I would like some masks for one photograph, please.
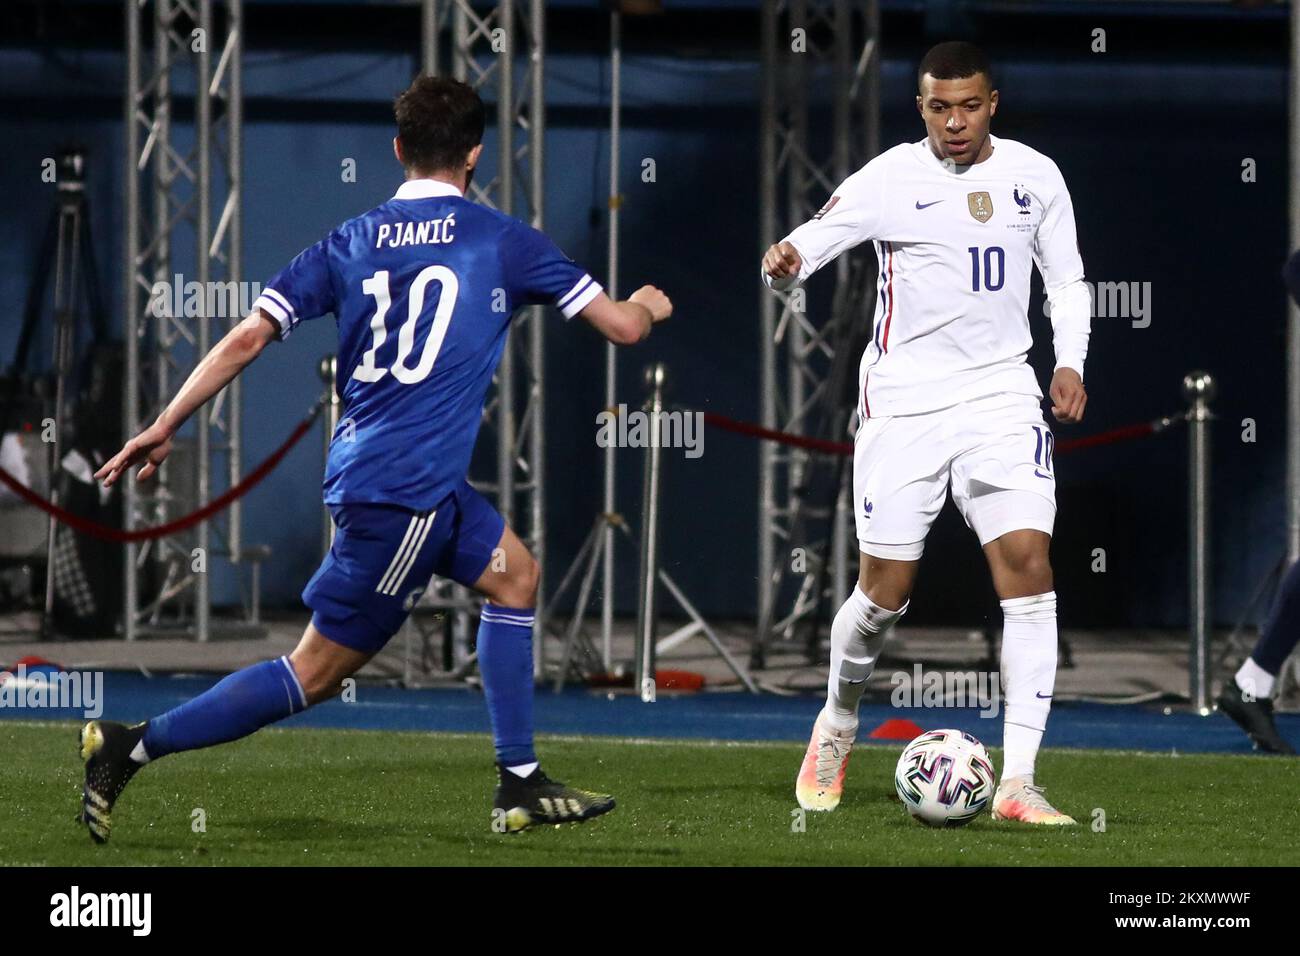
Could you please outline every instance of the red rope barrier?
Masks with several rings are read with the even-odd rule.
[[[852,443],[812,438],[773,430],[754,424],[733,419],[710,412],[702,412],[705,423],[726,431],[772,441],[782,444],[831,454],[850,455],[854,452]]]
[[[1158,430],[1154,422],[1146,422],[1118,428],[1094,435],[1056,442],[1054,453],[1059,454],[1082,449],[1145,436],[1153,434]]]
[[[752,423],[737,420],[710,412],[702,412],[705,423],[726,431],[814,451],[847,456],[853,454],[853,444],[809,437],[774,430]],[[1185,413],[1122,427],[1090,436],[1057,442],[1054,453],[1059,454],[1151,435],[1185,419]]]
[[[211,517],[248,492],[270,473],[313,424],[324,404],[323,398],[296,427],[284,443],[240,482],[209,503],[190,514],[158,526],[128,531],[112,527],[74,514],[33,492],[7,471],[0,467],[0,482],[7,486],[19,497],[77,531],[115,542],[135,542],[163,537],[185,530]]]
[[[45,499],[29,489],[10,473],[0,467],[0,481],[25,502],[53,516],[76,531],[116,542],[135,542],[163,537],[185,530],[213,516],[247,493],[269,474],[310,428],[324,406],[324,396],[296,427],[283,444],[235,486],[193,513],[155,527],[128,531],[112,527],[77,515]],[[854,444],[791,434],[709,412],[702,412],[705,423],[725,431],[827,454],[850,455]],[[1118,428],[1099,434],[1057,443],[1055,450],[1057,454],[1154,434],[1186,418],[1182,414]]]

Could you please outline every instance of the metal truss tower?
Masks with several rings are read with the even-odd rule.
[[[761,248],[765,248],[814,215],[842,180],[879,152],[880,41],[878,0],[765,0],[762,10],[761,193]],[[791,639],[802,622],[815,630],[820,608],[837,606],[856,575],[856,539],[850,507],[852,467],[801,450],[764,443],[760,452],[759,523],[759,615],[751,665],[762,668],[771,639]],[[875,263],[861,251],[835,260],[832,292],[826,296],[817,278],[810,289],[761,296],[761,414],[765,427],[844,441],[853,409],[857,362],[869,329]],[[819,117],[827,110],[830,128]]]
[[[476,88],[495,115],[495,123],[489,122],[488,134],[495,133],[495,163],[495,175],[471,183],[469,198],[512,215],[540,229],[543,225],[545,112],[543,91],[544,73],[545,4],[540,0],[476,4],[463,0],[422,0],[421,62],[424,73],[452,75]],[[474,481],[477,488],[494,495],[498,509],[529,547],[545,572],[544,425],[544,363],[545,309],[534,307],[523,310],[513,324],[484,414],[484,432],[496,435],[497,469],[493,477]],[[539,642],[545,625],[540,586],[534,637]],[[449,606],[469,607],[468,592],[462,592]],[[544,662],[540,646],[534,656],[539,675]]]
[[[153,421],[187,374],[215,341],[240,319],[242,104],[242,0],[124,0],[127,59],[125,104],[124,429],[128,438]],[[213,557],[242,560],[241,513],[238,501],[219,519],[201,524],[186,534],[126,547],[124,637],[132,640],[145,630],[183,629],[202,642],[210,633],[210,575]],[[231,485],[239,480],[241,453],[241,391],[238,379],[196,414],[192,430],[179,436],[174,455],[148,484],[124,481],[126,528],[132,529],[173,519],[210,499],[215,468],[225,467]],[[181,99],[194,101],[193,117],[177,116],[175,107]],[[192,301],[202,303],[196,308],[175,306]]]

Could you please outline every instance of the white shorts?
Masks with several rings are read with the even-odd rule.
[[[854,440],[854,506],[860,551],[879,558],[914,561],[921,556],[928,531],[942,507],[951,482],[953,501],[983,545],[1010,531],[1029,528],[1052,534],[1056,509],[1052,452],[1054,439],[1035,396],[1019,394],[995,394],[923,414],[869,418],[861,423]]]

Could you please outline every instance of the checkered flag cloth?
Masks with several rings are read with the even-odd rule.
[[[66,527],[58,526],[56,532],[53,570],[56,595],[67,601],[73,615],[79,618],[88,618],[96,614],[96,603],[79,554],[75,534]]]

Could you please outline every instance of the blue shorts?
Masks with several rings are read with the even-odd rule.
[[[491,503],[464,481],[430,512],[416,512],[396,505],[354,503],[329,506],[337,528],[329,554],[302,593],[303,602],[314,611],[312,623],[326,638],[366,654],[379,651],[399,630],[434,573],[466,586],[473,585],[487,568],[506,524]]]

